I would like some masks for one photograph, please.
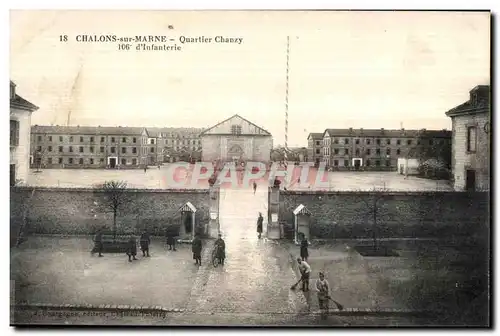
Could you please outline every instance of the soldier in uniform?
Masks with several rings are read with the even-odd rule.
[[[149,252],[149,246],[151,242],[150,236],[145,229],[140,237],[140,243],[141,249],[143,253],[143,257],[150,257]]]
[[[262,213],[259,212],[259,214],[257,222],[257,227],[258,237],[260,240],[263,230],[263,218]]]
[[[137,254],[137,243],[135,237],[131,233],[127,246],[127,253],[129,260],[129,262],[132,262],[132,260],[137,260],[136,256]]]
[[[103,249],[102,234],[102,229],[99,229],[96,234],[94,238],[95,246],[96,249],[99,257],[103,257],[102,253]]]
[[[197,233],[192,243],[193,260],[194,259],[195,260],[195,264],[201,266],[201,258],[202,246],[202,242]]]

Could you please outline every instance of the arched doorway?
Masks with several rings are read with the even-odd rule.
[[[227,155],[228,160],[232,161],[236,163],[237,163],[242,159],[244,152],[240,145],[236,144],[233,144],[229,149]]]

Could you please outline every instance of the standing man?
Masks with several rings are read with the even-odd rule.
[[[319,272],[319,278],[320,279],[316,280],[315,288],[317,292],[320,311],[321,311],[322,318],[326,318],[326,314],[328,313],[329,308],[328,304],[329,290],[329,284],[327,280],[326,280],[323,272]]]
[[[257,187],[257,184],[254,180],[253,185],[254,195],[255,195]]]
[[[176,244],[175,239],[176,235],[175,234],[171,228],[169,228],[167,229],[166,238],[166,242],[169,247],[169,251],[170,250],[176,251],[175,242]]]
[[[225,255],[225,243],[223,239],[222,238],[222,234],[220,233],[218,234],[218,238],[215,242],[215,246],[217,249],[217,259],[218,259],[220,264],[223,265],[224,265]]]
[[[260,240],[263,229],[263,218],[262,213],[259,212],[259,214],[257,222],[257,227],[258,237]]]
[[[97,251],[99,257],[103,257],[102,253],[103,249],[102,234],[102,229],[98,229],[98,230],[94,238],[95,245],[94,250],[95,251]]]
[[[308,247],[309,243],[307,239],[303,233],[302,232],[301,237],[300,254],[302,260],[307,262],[308,256]]]
[[[137,260],[136,256],[137,254],[137,243],[135,237],[131,233],[127,246],[127,253],[129,261],[130,262],[132,262],[132,260]]]
[[[145,229],[140,237],[140,243],[141,249],[143,253],[143,257],[150,257],[149,252],[149,246],[151,242],[150,236]]]
[[[302,291],[306,292],[307,291],[309,290],[309,280],[311,271],[311,267],[310,266],[306,261],[302,261],[302,259],[301,258],[297,258],[298,265],[300,273],[301,273],[302,287]]]
[[[202,246],[202,242],[197,233],[192,243],[192,247],[193,259],[195,260],[195,264],[201,266],[201,258]]]

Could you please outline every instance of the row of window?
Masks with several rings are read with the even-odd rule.
[[[331,144],[331,140],[332,138],[327,138],[329,139],[325,139],[322,141],[316,141],[316,146],[328,146]],[[433,145],[435,141],[437,144],[441,144],[441,140],[439,140],[429,139],[428,141],[429,145]],[[382,140],[380,139],[376,139],[375,142],[378,146],[382,144]],[[407,145],[412,145],[413,142],[412,139],[407,139],[406,142]],[[372,144],[371,143],[371,139],[365,139],[365,143],[368,145]],[[396,139],[396,144],[400,146],[402,142],[401,139]],[[339,139],[337,138],[333,138],[334,139],[333,143],[335,144],[339,144]],[[355,144],[359,145],[361,141],[360,139],[355,139],[354,142]],[[386,139],[385,144],[390,145],[391,145],[391,139]],[[345,138],[344,140],[344,144],[349,144],[349,138]],[[419,145],[421,144],[421,140],[417,140],[417,144]]]
[[[329,156],[330,152],[330,148],[324,148],[324,154]],[[337,147],[334,150],[334,155],[339,155],[340,151]],[[349,155],[349,149],[345,148],[343,152],[344,155]],[[387,155],[391,155],[391,149],[387,147],[386,152]],[[379,155],[381,154],[381,150],[377,148],[375,151],[376,154]],[[371,155],[371,149],[366,149],[366,155]],[[355,155],[360,155],[360,149],[356,149],[355,151]],[[397,149],[396,152],[397,155],[400,155],[401,151],[400,149]],[[320,150],[318,149],[317,148],[316,153],[316,154],[320,154]]]
[[[106,159],[102,158],[98,160],[91,158],[88,159],[80,158],[77,161],[73,158],[67,158],[65,163],[65,159],[60,157],[57,161],[58,164],[74,164],[78,162],[78,164],[91,164],[89,165],[98,164],[104,164]],[[121,160],[121,164],[124,165],[130,164],[133,165],[137,165],[137,159],[133,159],[129,160],[122,158]],[[47,164],[54,164],[55,162],[56,161],[49,157],[48,159],[47,157]]]
[[[58,146],[58,152],[63,154],[64,150],[64,146]],[[127,151],[127,147],[121,147],[121,153],[126,155]],[[116,147],[110,147],[110,153],[116,153]],[[47,149],[48,153],[53,151],[53,147],[48,145]],[[84,147],[80,145],[79,149],[79,153],[84,153]],[[104,153],[105,151],[105,147],[99,147],[99,151],[100,153]],[[132,153],[135,154],[137,153],[137,147],[132,147]],[[89,147],[89,151],[90,153],[94,153],[94,148],[93,146]],[[73,146],[69,146],[68,148],[68,152],[74,152],[73,150]],[[37,148],[37,152],[42,152],[42,146],[38,146]],[[151,146],[150,150],[151,154],[155,152],[155,148]]]
[[[64,146],[58,146],[58,152],[63,154],[64,150]],[[127,147],[121,147],[121,153],[126,155],[127,151]],[[100,153],[104,153],[106,148],[102,146],[98,148]],[[89,151],[90,153],[94,153],[95,148],[93,146],[89,146]],[[79,153],[84,153],[85,151],[83,146],[79,146]],[[110,147],[110,153],[116,153],[116,147]],[[132,154],[136,154],[137,152],[137,147],[131,147],[132,149]],[[51,146],[47,146],[47,151],[49,152],[53,152],[53,147]],[[151,153],[155,153],[155,148],[150,146],[149,151]],[[37,146],[37,152],[42,152],[42,146]],[[69,146],[68,148],[68,152],[73,152],[73,146]],[[145,153],[147,149],[148,148],[143,148],[143,153]],[[191,150],[195,150],[198,148],[192,147]],[[175,148],[175,150],[181,149],[179,148]],[[200,149],[199,146],[198,149]]]
[[[197,144],[201,144],[201,140],[172,140],[172,144],[187,144],[185,145],[193,144],[193,145]],[[145,144],[149,144],[154,145],[156,139],[150,139],[142,142]],[[111,144],[117,142],[117,138],[112,137],[110,138]],[[42,142],[43,138],[40,134],[37,137],[37,142]],[[127,143],[127,137],[122,137],[121,140],[122,143]],[[81,142],[85,142],[85,137],[80,135],[79,140]],[[91,142],[95,142],[95,137],[90,135],[89,140]],[[106,141],[106,137],[100,137],[100,142],[103,143]],[[59,135],[59,142],[64,142],[64,137]],[[69,142],[74,142],[74,137],[69,135]],[[137,143],[137,137],[132,137],[132,143]],[[53,141],[53,136],[48,136],[48,141],[51,142]],[[168,144],[168,139],[165,139],[165,143]]]
[[[349,167],[349,160],[343,160],[343,163],[344,167]],[[333,166],[338,167],[339,165],[339,160],[333,160]],[[389,160],[385,160],[385,163],[386,167],[390,167],[391,165],[391,161]],[[381,166],[381,162],[380,160],[376,160],[375,162],[375,166],[379,167]],[[372,165],[371,164],[370,160],[366,160],[364,164],[368,167]]]
[[[241,135],[242,131],[242,127],[239,125],[232,125],[231,128],[231,134],[236,135]]]

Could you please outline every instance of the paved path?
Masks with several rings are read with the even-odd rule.
[[[256,219],[259,211],[265,214],[267,199],[267,190],[261,187],[255,195],[251,189],[240,190],[230,189],[223,190],[221,196],[221,230],[226,243],[226,262],[224,266],[215,268],[208,262],[213,243],[204,248],[204,264],[198,273],[188,307],[188,313],[207,314],[213,313],[248,314],[292,314],[306,309],[305,303],[294,293],[289,290],[290,285],[294,278],[290,265],[286,250],[276,243],[265,238],[258,239],[256,229]],[[267,225],[266,219],[263,226]]]

